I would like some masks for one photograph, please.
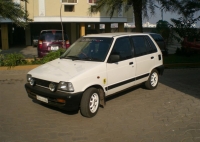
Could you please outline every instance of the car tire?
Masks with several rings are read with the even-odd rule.
[[[90,88],[88,89],[84,92],[81,100],[80,109],[81,114],[86,117],[90,118],[96,115],[98,111],[99,107],[100,98],[99,97],[99,91],[95,88]]]
[[[159,79],[159,75],[157,70],[155,69],[154,68],[150,74],[149,78],[148,79],[145,83],[145,87],[150,90],[152,90],[156,88],[158,84]]]

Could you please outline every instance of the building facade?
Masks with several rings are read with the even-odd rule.
[[[33,20],[25,29],[17,27],[8,19],[4,19],[0,18],[1,30],[1,39],[2,49],[8,49],[10,45],[14,44],[18,44],[31,45],[32,43],[33,36],[38,36],[41,30],[54,29],[59,29],[59,30],[63,29],[70,39],[71,43],[75,41],[80,37],[90,33],[97,33],[102,32],[100,29],[100,24],[105,24],[105,28],[103,32],[107,32],[111,32],[111,23],[117,23],[119,32],[124,32],[124,23],[133,22],[133,11],[131,6],[127,12],[123,6],[120,11],[116,11],[110,19],[110,14],[105,11],[107,11],[106,7],[99,11],[95,10],[95,0],[29,0],[28,3],[18,0],[12,0],[20,4],[29,12],[29,17]]]

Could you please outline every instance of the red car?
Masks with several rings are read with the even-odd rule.
[[[51,51],[55,51],[59,49],[59,48],[63,48],[65,49],[69,48],[70,44],[68,36],[63,31],[64,35],[63,33],[64,37],[64,40],[62,40],[63,38],[62,34],[62,30],[42,30],[39,37],[38,42],[38,57],[40,58],[44,56],[50,52]]]

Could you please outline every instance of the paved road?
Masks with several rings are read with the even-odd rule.
[[[27,95],[24,89],[24,84],[26,81],[26,74],[28,70],[22,70],[0,71],[0,86],[1,90],[0,95],[0,142],[200,142],[200,69],[166,69],[164,75],[160,79],[160,83],[157,89],[152,91],[146,90],[142,86],[135,87],[116,96],[108,99],[105,108],[100,108],[98,114],[93,118],[89,119],[81,116],[80,113],[66,113],[33,101],[27,97]]]

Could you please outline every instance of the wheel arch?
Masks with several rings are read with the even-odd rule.
[[[156,69],[157,70],[159,75],[163,75],[164,69],[164,65],[160,65],[162,66],[159,66],[153,69]]]
[[[92,85],[88,87],[83,91],[85,91],[90,88],[96,88],[99,92],[100,97],[99,95],[100,98],[100,104],[103,108],[104,107],[106,103],[105,100],[105,93],[103,87],[100,85],[95,84],[97,85]]]

